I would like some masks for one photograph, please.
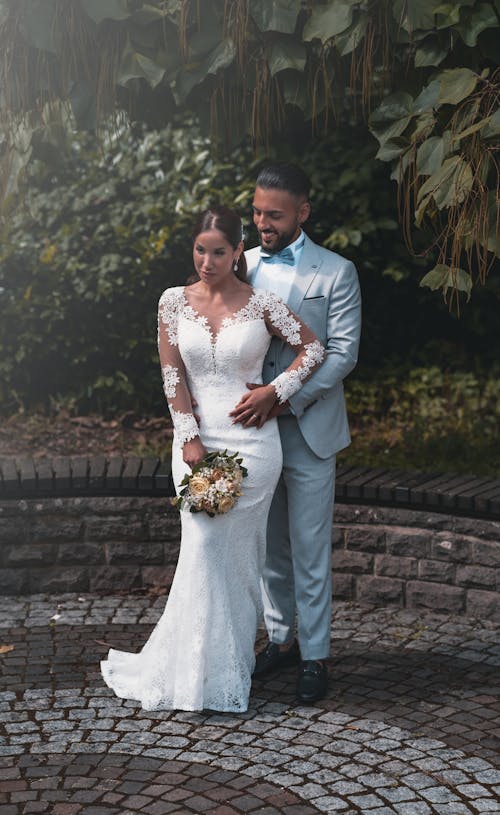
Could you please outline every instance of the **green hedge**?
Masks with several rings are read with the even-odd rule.
[[[435,367],[413,369],[405,372],[400,369],[379,371],[377,378],[367,381],[362,378],[350,377],[346,383],[346,395],[354,444],[342,454],[341,462],[358,465],[442,472],[465,472],[498,476],[500,472],[500,381],[498,368],[487,375],[477,376],[470,372],[447,372]]]
[[[76,138],[67,157],[62,155],[52,172],[43,164],[35,165],[29,180],[26,206],[11,213],[2,226],[0,256],[0,397],[4,414],[22,408],[97,410],[107,413],[130,408],[148,413],[164,411],[156,348],[156,311],[158,296],[165,287],[183,282],[192,269],[190,232],[195,213],[216,201],[236,206],[244,218],[250,246],[257,241],[251,225],[250,204],[259,160],[247,145],[232,153],[230,157],[215,159],[209,143],[190,123],[157,132],[116,132],[101,153],[89,136]],[[376,378],[381,366],[437,365],[453,370],[487,364],[494,356],[493,331],[497,327],[495,281],[458,320],[433,294],[416,286],[423,269],[422,261],[411,259],[404,246],[393,205],[393,186],[385,166],[374,160],[375,142],[366,141],[366,133],[353,129],[311,142],[297,135],[294,148],[278,156],[300,161],[313,178],[313,214],[307,230],[313,238],[353,259],[359,267],[364,301],[364,325],[359,374]]]
[[[194,211],[217,199],[231,201],[248,165],[246,158],[238,163],[242,169],[211,160],[206,142],[191,128],[168,130],[136,137],[132,132],[121,132],[101,155],[90,139],[75,141],[71,155],[52,178],[44,174],[42,164],[33,176],[26,209],[15,212],[4,229],[0,262],[1,311],[0,342],[1,399],[5,407],[73,404],[81,409],[91,407],[103,410],[132,405],[147,410],[160,405],[156,343],[156,307],[162,289],[185,280],[192,267],[190,237]]]

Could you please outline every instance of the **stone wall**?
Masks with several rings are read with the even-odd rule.
[[[423,608],[445,613],[466,614],[483,618],[500,619],[500,522],[399,508],[367,506],[337,503],[333,533],[333,565],[334,597],[372,604],[394,604],[409,608]]]
[[[0,594],[82,591],[108,592],[169,585],[175,568],[179,542],[179,517],[166,498],[130,497],[74,497],[0,501]],[[395,604],[402,607],[431,609],[438,612],[466,614],[483,618],[500,619],[500,522],[409,509],[368,506],[337,502],[333,535],[334,597],[370,604]]]

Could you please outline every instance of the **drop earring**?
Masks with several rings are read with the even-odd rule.
[[[236,257],[234,261],[233,271],[236,272],[237,272],[238,268],[238,260]]]

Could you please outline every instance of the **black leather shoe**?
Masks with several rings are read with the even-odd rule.
[[[328,677],[326,665],[322,661],[316,660],[302,661],[299,670],[297,682],[297,700],[305,704],[311,704],[321,699],[326,695],[328,683]]]
[[[257,654],[255,667],[252,676],[256,678],[261,678],[271,673],[276,670],[292,665],[300,663],[300,651],[296,640],[295,639],[288,649],[281,651],[279,645],[269,642],[265,649]]]

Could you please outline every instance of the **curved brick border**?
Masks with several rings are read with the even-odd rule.
[[[8,770],[4,770],[10,778],[0,783],[0,797],[4,793],[7,808],[11,803],[14,813],[46,813],[50,815],[82,815],[87,811],[97,815],[122,815],[141,811],[150,815],[235,815],[257,813],[268,815],[314,815],[321,811],[297,795],[270,783],[243,774],[185,761],[173,761],[116,754],[84,753],[77,755],[71,753],[64,755],[52,755],[42,762],[37,755],[23,757],[16,768],[14,761]]]
[[[81,457],[62,457],[51,459],[20,458],[16,459],[0,459],[0,500],[34,497],[65,496],[136,495],[173,496],[170,461],[153,458],[96,456],[91,458]],[[430,473],[414,473],[377,468],[342,466],[337,469],[336,488],[336,500],[425,509],[441,512],[500,519],[500,481],[483,476]]]

